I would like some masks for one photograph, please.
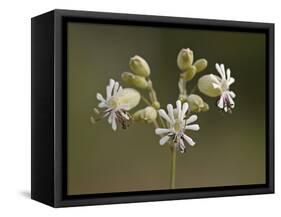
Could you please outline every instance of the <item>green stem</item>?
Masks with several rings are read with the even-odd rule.
[[[161,126],[162,128],[166,128],[166,126],[163,120],[159,114],[158,117],[160,121]]]
[[[178,99],[180,99],[182,101],[186,101],[188,94],[187,96],[186,84],[187,86],[187,81],[186,81],[181,78],[180,77],[178,84],[179,91],[179,95]]]
[[[153,122],[155,128],[159,128],[159,125],[157,121],[156,120],[154,121]]]
[[[192,93],[196,92],[197,88],[197,86],[196,84],[190,92],[190,94],[194,94]]]
[[[158,100],[157,97],[156,91],[154,90],[152,81],[150,79],[148,80],[149,88],[148,86],[149,96],[153,106],[157,109],[159,109],[160,105]]]
[[[147,105],[151,106],[151,104],[148,99],[147,99],[143,96],[141,96],[141,98]]]
[[[172,147],[171,148],[171,164],[170,179],[170,189],[175,189],[176,172],[176,147],[174,146]]]

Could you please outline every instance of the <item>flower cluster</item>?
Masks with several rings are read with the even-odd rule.
[[[235,106],[234,100],[235,96],[234,92],[230,90],[230,86],[234,83],[235,79],[231,76],[231,72],[229,68],[225,70],[224,64],[214,64],[219,75],[211,74],[205,74],[199,78],[197,84],[191,91],[187,91],[187,84],[200,73],[207,69],[208,63],[206,59],[202,58],[194,61],[194,53],[190,48],[181,49],[177,57],[177,65],[180,71],[178,84],[179,90],[179,95],[175,109],[172,104],[167,104],[167,111],[161,108],[151,77],[151,70],[147,61],[143,58],[137,55],[133,56],[129,61],[129,65],[130,71],[123,72],[121,76],[123,81],[130,88],[124,88],[116,81],[110,78],[109,83],[106,87],[106,98],[97,92],[98,108],[93,109],[98,115],[102,114],[102,118],[106,118],[114,131],[116,131],[118,125],[125,129],[132,123],[136,123],[153,124],[155,128],[155,134],[160,136],[160,145],[169,144],[174,148],[182,153],[186,152],[186,143],[193,147],[195,143],[187,133],[188,130],[197,131],[200,129],[199,125],[194,123],[197,119],[197,113],[209,111],[210,107],[199,94],[202,93],[206,96],[217,98],[217,105],[220,110],[231,113]],[[131,113],[131,111],[139,105],[141,100],[147,105]],[[91,117],[95,122],[97,118]],[[201,92],[194,93],[197,89]],[[140,94],[139,89],[143,94]]]

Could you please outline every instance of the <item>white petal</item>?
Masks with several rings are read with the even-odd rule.
[[[123,89],[121,85],[120,85],[118,90],[117,93],[117,94],[121,92]]]
[[[99,101],[104,102],[105,100],[101,94],[99,93],[97,93],[96,97]]]
[[[156,128],[155,130],[155,134],[159,135],[168,133],[172,130],[169,129],[163,128]]]
[[[109,84],[107,87],[106,85],[106,99],[109,100],[111,96],[111,92]]]
[[[172,123],[171,119],[170,118],[167,114],[163,109],[160,109],[159,111],[159,115],[164,118],[167,122]]]
[[[230,107],[233,108],[234,108],[235,104],[232,98],[228,92],[227,94],[228,100],[230,104]]]
[[[110,112],[106,112],[103,116],[104,118],[111,114]]]
[[[113,88],[114,84],[115,84],[115,80],[114,79],[110,79],[109,84],[109,86]]]
[[[233,98],[237,97],[236,96],[236,95],[233,91],[229,91],[229,95]]]
[[[107,99],[107,100],[112,96],[112,92],[115,82],[113,79],[110,79],[109,85],[106,87]]]
[[[235,82],[235,79],[232,77],[230,77],[228,81],[228,84],[229,86]]]
[[[117,126],[116,119],[114,118],[112,118],[112,128],[115,132],[117,128]]]
[[[223,75],[223,73],[221,69],[219,64],[217,63],[216,62],[215,66],[220,75],[222,79],[224,78]]]
[[[123,113],[125,112],[120,111],[121,115],[126,119],[129,120],[131,118],[127,115],[129,114]]]
[[[181,116],[180,120],[183,120],[187,111],[189,106],[188,107],[188,103],[185,102],[183,105],[182,109]]]
[[[110,114],[108,118],[108,123],[111,124],[112,122],[113,117],[113,113],[108,113],[106,114]]]
[[[231,76],[231,72],[229,68],[228,68],[226,72],[227,77],[225,78],[228,80],[229,80]]]
[[[191,115],[186,121],[186,125],[194,122],[198,119],[197,115]]]
[[[183,136],[186,141],[187,142],[192,146],[196,145],[195,144],[195,142],[188,136],[184,134],[183,135]]]
[[[178,114],[178,119],[182,118],[181,117],[181,109],[182,105],[181,107],[181,101],[179,100],[177,100],[176,103]]]
[[[114,85],[113,95],[116,95],[118,91],[119,85],[118,81],[117,83],[116,81]]]
[[[222,74],[223,74],[223,77],[221,78],[226,79],[226,76],[224,64],[221,64],[220,66]]]
[[[198,131],[200,128],[198,124],[191,124],[193,125],[189,125],[185,126],[186,131],[187,130],[191,130]]]
[[[99,108],[107,108],[108,107],[106,103],[104,102],[100,102],[98,105]]]
[[[161,144],[159,145],[163,145],[171,138],[169,136],[165,136],[161,138],[159,142]]]
[[[168,104],[167,107],[168,114],[173,123],[175,123],[174,114],[173,109],[174,111],[172,104]]]
[[[224,98],[225,97],[221,96],[217,103],[217,106],[222,109],[224,106]]]
[[[179,140],[179,146],[181,154],[182,153],[184,153],[186,148],[184,143],[182,139]]]

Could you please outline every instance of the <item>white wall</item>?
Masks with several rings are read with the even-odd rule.
[[[43,1],[35,0],[1,1],[0,24],[0,71],[1,75],[0,80],[0,141],[0,216],[24,215],[33,216],[101,216],[105,215],[116,216],[172,216],[176,215],[185,216],[236,216],[264,216],[271,212],[281,214],[280,207],[280,171],[281,157],[279,156],[280,150],[279,144],[281,140],[280,133],[276,134],[276,195],[247,196],[207,199],[130,204],[114,205],[60,209],[53,209],[29,199],[30,185],[30,17],[56,8],[67,9],[132,13],[189,17],[268,22],[276,22],[276,112],[281,110],[281,101],[278,93],[281,93],[280,58],[280,42],[281,34],[280,25],[281,21],[279,0],[257,1],[235,0],[231,1],[221,0],[202,1],[196,0],[191,1],[185,0],[160,1],[144,0],[128,0],[124,1],[118,0],[104,0],[100,1],[90,0],[47,0]],[[280,129],[281,121],[280,113],[276,113],[276,130]],[[253,83],[248,85],[254,85],[255,72],[247,72],[253,74]]]

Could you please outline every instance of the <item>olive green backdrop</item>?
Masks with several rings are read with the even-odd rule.
[[[201,75],[209,73],[217,73],[214,66],[216,62],[222,63],[231,68],[232,74],[236,81],[231,87],[237,96],[235,100],[236,106],[232,114],[225,114],[219,111],[216,105],[216,99],[203,96],[210,106],[210,112],[199,114],[200,131],[189,134],[197,143],[195,147],[187,147],[187,154],[177,154],[177,165],[176,188],[183,188],[260,184],[265,183],[265,53],[266,49],[265,34],[240,32],[199,30],[170,28],[74,23],[68,23],[68,154],[67,170],[68,194],[72,195],[111,192],[117,192],[168,189],[169,185],[170,157],[170,151],[168,146],[159,146],[159,137],[154,134],[153,125],[136,124],[125,130],[119,129],[115,133],[105,119],[92,126],[89,118],[93,113],[93,107],[97,106],[96,93],[99,92],[105,95],[105,88],[110,78],[121,81],[120,76],[122,72],[129,71],[128,62],[130,57],[136,54],[146,58],[152,70],[151,77],[163,108],[168,103],[175,103],[178,96],[178,89],[177,85],[179,74],[176,63],[177,54],[181,48],[190,48],[194,51],[195,59],[205,57],[209,63],[207,70],[203,72],[190,83],[188,88],[192,89]],[[138,108],[142,108],[145,104],[140,104]]]

